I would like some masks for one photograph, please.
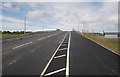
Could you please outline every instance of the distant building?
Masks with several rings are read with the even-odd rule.
[[[120,37],[120,33],[116,32],[105,32],[104,35],[105,38],[116,38]]]
[[[56,29],[56,31],[60,31],[60,29]]]

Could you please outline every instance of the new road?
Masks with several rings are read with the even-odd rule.
[[[16,40],[5,42],[2,43],[3,47],[2,45],[2,75],[5,76],[14,76],[18,75],[23,76],[33,76],[37,77],[52,76],[60,75],[61,76],[80,75],[106,75],[119,76],[120,74],[120,56],[116,54],[97,44],[96,43],[73,31],[72,32],[62,31],[57,31],[55,32],[44,33],[42,34],[31,35],[23,39]]]

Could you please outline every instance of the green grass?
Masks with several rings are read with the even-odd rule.
[[[89,39],[91,39],[106,47],[110,49],[119,54],[120,54],[120,52],[118,48],[118,39],[116,38],[114,39],[110,38],[106,38],[102,37],[102,35],[92,35],[92,33],[83,33],[85,34],[81,34]],[[97,38],[97,36],[101,36],[102,38]],[[80,34],[82,33],[78,32],[76,32]]]
[[[2,38],[4,38],[15,37],[23,35],[24,34],[2,34]]]
[[[0,38],[4,38],[15,37],[25,35],[23,34],[0,34],[3,36],[1,37]],[[29,35],[32,34],[40,34],[50,32],[54,32],[52,31],[46,31],[44,32],[39,32],[29,33],[31,34],[28,33],[27,35],[30,34]]]

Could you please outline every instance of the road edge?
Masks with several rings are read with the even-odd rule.
[[[119,54],[108,48],[103,45],[102,45],[99,43],[93,40],[86,37],[82,35],[84,37],[87,39],[88,39],[102,47],[106,49],[119,56],[120,56],[120,54]],[[78,34],[77,31],[76,33]],[[80,35],[80,34],[79,33],[79,35]]]

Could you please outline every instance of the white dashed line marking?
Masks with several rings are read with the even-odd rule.
[[[30,43],[27,43],[17,46],[12,49],[14,49],[27,45],[32,43],[33,42],[28,42]]]

